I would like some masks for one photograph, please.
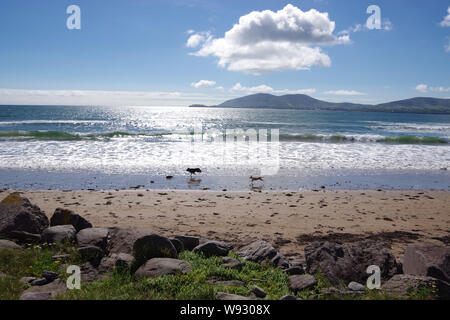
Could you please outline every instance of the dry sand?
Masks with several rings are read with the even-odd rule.
[[[336,191],[256,192],[171,191],[158,191],[134,190],[128,191],[27,191],[22,193],[33,203],[38,205],[50,218],[56,207],[68,208],[85,217],[97,227],[134,227],[148,229],[160,234],[168,236],[179,234],[195,235],[207,238],[232,242],[239,246],[256,239],[261,238],[271,243],[286,255],[302,256],[304,247],[315,240],[329,240],[341,242],[349,242],[367,238],[386,241],[391,244],[395,255],[401,258],[405,245],[410,242],[423,241],[449,242],[450,228],[450,191]],[[0,193],[0,198],[5,197],[9,192]]]

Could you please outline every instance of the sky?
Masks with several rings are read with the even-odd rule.
[[[306,0],[302,1],[260,0],[57,0],[1,0],[0,5],[0,104],[113,105],[185,106],[195,103],[217,104],[229,99],[260,92],[278,95],[301,93],[327,101],[342,101],[372,104],[420,96],[450,98],[450,1],[370,0]],[[79,20],[75,10],[66,10],[75,4],[80,10]]]

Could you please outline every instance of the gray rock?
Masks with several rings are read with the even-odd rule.
[[[359,283],[355,282],[350,282],[348,286],[348,288],[352,291],[365,291],[366,287],[363,285]]]
[[[136,271],[135,275],[139,277],[155,277],[159,276],[181,274],[185,274],[191,271],[192,267],[186,262],[180,260],[168,258],[154,258],[149,260]]]
[[[303,268],[296,266],[292,267],[291,267],[283,271],[287,274],[290,275],[300,275],[305,274]]]
[[[22,277],[19,281],[20,283],[25,284],[29,284],[38,278],[34,277]]]
[[[382,289],[389,295],[399,298],[404,299],[410,298],[412,293],[419,290],[423,288],[427,288],[432,294],[441,299],[450,299],[450,286],[447,282],[437,279],[431,277],[410,275],[404,274],[399,274],[401,275],[396,275],[382,285]]]
[[[94,246],[88,246],[84,247],[78,248],[78,252],[79,252],[83,260],[83,261],[87,261],[91,263],[94,267],[97,267],[104,256],[104,252],[98,247]]]
[[[11,241],[7,240],[0,239],[0,249],[22,249],[22,247]]]
[[[74,241],[76,232],[75,228],[71,225],[61,225],[57,226],[49,227],[42,232],[42,240],[48,243],[55,243],[69,241]]]
[[[183,243],[179,240],[175,238],[171,238],[170,240],[173,245],[175,248],[177,252],[178,253],[182,253],[180,252],[184,251],[184,247]]]
[[[108,229],[102,228],[87,228],[78,232],[76,236],[77,242],[79,247],[95,246],[100,248],[105,251],[107,250],[108,235],[109,233]]]
[[[52,226],[67,225],[71,225],[75,228],[77,232],[84,229],[88,228],[92,228],[92,224],[88,221],[79,215],[68,209],[57,208],[54,213],[50,220],[50,225]]]
[[[265,298],[267,295],[265,291],[261,288],[257,286],[253,286],[251,290],[251,291],[256,297],[261,298]]]
[[[224,256],[228,255],[228,253],[232,248],[233,247],[222,242],[214,241],[210,241],[203,244],[201,244],[194,248],[193,251],[198,253],[202,253],[205,257],[218,256]]]
[[[110,253],[123,253],[132,254],[134,242],[138,239],[146,235],[153,234],[149,231],[140,229],[133,229],[113,228],[109,228],[109,240],[107,246],[107,251]]]
[[[130,272],[134,258],[132,255],[124,253],[117,254],[113,253],[108,256],[103,258],[100,263],[98,270],[101,274],[112,273],[116,268],[120,272]]]
[[[429,243],[417,244],[412,244],[408,245],[405,251],[405,255],[403,261],[403,270],[405,274],[417,275],[420,276],[427,276],[442,280],[446,282],[450,282],[450,246],[440,246],[439,244]]]
[[[245,282],[238,280],[222,280],[221,278],[217,277],[211,277],[206,280],[206,282],[212,285],[217,286],[231,287],[235,286],[239,287],[240,286],[245,286]]]
[[[223,257],[222,259],[223,261],[223,265],[222,263],[221,267],[225,268],[241,270],[244,264],[235,259],[228,257]]]
[[[221,292],[217,292],[216,295],[218,300],[229,301],[247,300],[251,300],[250,298],[234,294],[232,294]]]
[[[103,275],[99,273],[99,272],[90,262],[86,262],[80,266],[81,278],[82,283],[85,282],[89,283],[103,279]]]
[[[136,261],[136,266],[140,266],[150,259],[155,258],[177,258],[177,252],[175,248],[168,238],[152,233],[153,234],[146,235],[137,239],[133,246],[133,255]]]
[[[31,282],[30,281],[31,286],[42,286],[47,284],[51,282],[49,281],[45,278],[39,278],[41,279],[37,279]]]
[[[265,260],[271,260],[278,254],[274,247],[267,242],[262,240],[258,240],[241,249],[238,253],[239,256],[246,260],[254,262],[261,262]]]
[[[59,275],[55,272],[44,270],[42,273],[42,277],[46,279],[47,279],[48,282],[51,282],[57,279]]]
[[[307,265],[306,271],[311,274],[322,272],[332,284],[337,284],[341,281],[348,282],[355,281],[364,283],[367,279],[368,275],[366,272],[368,266],[373,265],[379,266],[381,270],[381,279],[387,280],[397,273],[397,264],[395,258],[388,247],[384,243],[380,243],[372,241],[364,241],[360,242],[352,243],[342,245],[328,242],[315,242],[305,248],[305,252]]]
[[[303,258],[291,258],[289,262],[290,266],[293,267],[302,267],[300,268],[305,269],[306,265],[306,260]]]
[[[293,300],[297,300],[297,297],[292,295],[286,295],[282,297],[281,296],[280,300],[286,300],[284,301]]]
[[[39,234],[34,234],[23,231],[14,230],[14,231],[9,232],[9,233],[8,237],[15,240],[20,243],[25,243],[29,244],[32,243],[39,243],[41,240],[41,235]]]
[[[314,287],[317,283],[317,281],[314,276],[310,275],[293,275],[289,277],[288,276],[288,281],[290,290],[296,293],[300,291]]]
[[[282,255],[278,253],[277,253],[275,257],[273,257],[271,261],[275,267],[276,267],[283,270],[288,269],[290,265],[288,260]]]
[[[191,251],[200,244],[199,238],[197,237],[191,236],[179,235],[174,238],[182,242],[185,250],[187,250]]]
[[[37,206],[31,204],[29,200],[18,193],[13,193],[4,198],[0,203],[0,234],[9,237],[12,231],[22,231],[34,234],[40,234],[44,229],[48,227],[49,223],[48,219],[44,212]]]
[[[66,283],[59,279],[56,280],[48,284],[40,286],[33,286],[25,290],[21,295],[20,300],[45,300],[54,299],[57,295],[61,294],[65,294],[67,292],[67,288]]]

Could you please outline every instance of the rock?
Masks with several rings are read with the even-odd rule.
[[[89,262],[86,262],[80,266],[81,279],[82,283],[85,282],[89,283],[92,282],[103,279],[103,275],[101,275],[97,269]]]
[[[289,276],[288,281],[290,290],[296,293],[300,291],[314,287],[317,283],[317,281],[314,276],[310,275],[291,275],[293,276]]]
[[[76,232],[75,228],[71,225],[58,225],[60,226],[56,226],[50,227],[44,230],[42,234],[42,240],[48,243],[53,243],[69,241],[74,241]]]
[[[147,261],[153,258],[177,258],[177,252],[175,248],[168,238],[152,233],[153,234],[146,235],[136,240],[133,246],[133,255],[135,258],[137,267],[143,264]]]
[[[250,298],[234,294],[232,294],[221,292],[217,292],[217,294],[216,295],[218,300],[230,301],[245,300],[251,300]]]
[[[305,248],[306,262],[306,271],[311,274],[322,272],[328,279],[331,283],[336,284],[341,280],[347,282],[355,281],[365,283],[369,275],[366,272],[368,266],[373,265],[379,266],[381,270],[381,279],[387,280],[397,273],[397,264],[394,256],[384,243],[380,243],[372,241],[363,241],[361,242],[351,243],[342,245],[328,242],[315,242]]]
[[[342,290],[335,288],[326,288],[322,289],[319,295],[322,299],[326,297],[329,299],[334,299],[332,300],[346,296],[356,297],[357,296],[362,295],[366,292],[364,291],[360,291]]]
[[[265,298],[267,295],[264,290],[257,286],[253,286],[251,290],[251,291],[256,297],[261,298]]]
[[[393,276],[390,280],[389,280],[383,284],[382,288],[387,294],[398,298],[405,299],[410,298],[412,293],[424,288],[428,288],[432,294],[441,299],[450,299],[450,285],[442,280],[426,276],[419,276],[403,274]]]
[[[180,260],[169,258],[154,258],[149,260],[136,271],[135,275],[139,277],[155,277],[159,276],[181,274],[185,274],[191,271],[192,267],[186,262]]]
[[[100,248],[104,251],[108,250],[107,249],[108,236],[109,232],[108,229],[102,228],[87,228],[78,232],[76,236],[77,242],[79,247],[95,246]]]
[[[25,284],[29,284],[35,280],[36,280],[36,277],[22,277],[19,281],[20,283]]]
[[[200,244],[199,238],[198,237],[190,236],[179,235],[174,238],[182,242],[183,245],[185,250],[187,250],[191,251]]]
[[[23,197],[18,193],[13,193],[4,198],[0,203],[0,234],[9,237],[12,231],[22,231],[34,234],[40,234],[44,229],[48,227],[49,223],[48,219],[44,212],[36,205],[32,205],[28,199]]]
[[[228,257],[223,257],[222,259],[223,261],[223,265],[222,263],[221,267],[226,268],[241,270],[244,264],[235,259]]]
[[[107,246],[107,251],[110,253],[123,253],[132,254],[134,242],[138,239],[146,235],[151,234],[151,232],[145,230],[139,229],[133,229],[113,228],[109,228],[109,240]]]
[[[92,228],[92,224],[88,221],[79,215],[68,209],[57,208],[54,213],[50,220],[50,226],[71,225],[74,227],[77,232],[84,229],[88,228]]]
[[[29,284],[32,286],[42,286],[47,284],[51,282],[49,281],[45,278],[41,278],[39,279],[34,280]]]
[[[103,258],[100,263],[98,270],[101,274],[109,273],[113,272],[115,267],[119,272],[130,272],[134,259],[132,255],[124,253],[115,254],[113,253],[108,256]]]
[[[287,274],[290,275],[301,275],[306,273],[304,272],[303,268],[296,266],[298,267],[291,267],[283,271]]]
[[[366,287],[363,285],[359,283],[355,282],[350,282],[348,286],[348,288],[352,291],[365,291]]]
[[[99,247],[93,246],[88,246],[84,247],[78,248],[78,252],[79,252],[83,260],[83,261],[87,261],[91,263],[94,267],[97,267],[102,259],[104,255],[104,253]]]
[[[306,260],[303,258],[293,258],[291,257],[289,261],[290,266],[293,267],[299,267],[303,269],[305,269],[306,265]]]
[[[71,255],[69,254],[61,254],[63,255],[58,255],[52,256],[52,259],[55,260],[67,260],[71,258]]]
[[[228,255],[228,253],[232,248],[232,247],[222,242],[214,241],[210,241],[203,244],[201,244],[194,248],[193,251],[198,253],[202,253],[205,257],[218,256],[224,256]]]
[[[20,300],[45,300],[54,299],[57,295],[61,294],[65,294],[67,292],[67,288],[66,283],[59,279],[56,280],[48,284],[40,286],[33,286],[25,290],[21,295]]]
[[[239,256],[248,261],[257,262],[261,262],[268,259],[269,260],[273,259],[277,254],[275,248],[267,242],[262,240],[258,240],[241,249],[238,253]]]
[[[44,270],[43,272],[42,270],[42,277],[46,279],[49,282],[51,282],[57,279],[59,275],[55,272],[49,271]]]
[[[206,280],[207,284],[208,283],[215,286],[223,286],[227,287],[240,286],[245,286],[245,282],[238,280],[224,280],[219,277],[211,277]]]
[[[281,296],[280,300],[287,300],[285,301],[290,300],[297,300],[297,297],[292,295],[286,295],[282,297]]]
[[[288,269],[290,265],[288,260],[282,255],[278,253],[277,254],[275,257],[273,257],[271,261],[275,267],[276,267],[283,270]]]
[[[22,249],[22,247],[11,241],[7,240],[0,239],[0,249]]]
[[[421,244],[411,244],[406,247],[403,262],[403,270],[405,274],[408,274],[422,276],[428,276],[448,282],[450,282],[450,246],[442,246],[432,243],[425,243]]]
[[[34,234],[23,231],[19,231],[15,230],[16,231],[11,231],[8,236],[10,239],[14,239],[20,243],[28,243],[26,244],[33,243],[39,243],[41,240],[41,235],[39,234]]]
[[[183,243],[179,240],[175,238],[171,238],[173,239],[168,239],[170,240],[172,244],[175,248],[178,254],[179,253],[181,252],[184,251],[184,247]]]

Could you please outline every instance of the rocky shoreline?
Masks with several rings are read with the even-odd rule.
[[[221,267],[227,269],[241,269],[245,261],[271,266],[282,271],[286,275],[290,294],[283,296],[281,300],[290,300],[299,299],[298,294],[314,287],[318,284],[317,275],[323,275],[333,286],[319,293],[323,296],[332,296],[341,295],[357,297],[366,293],[367,267],[372,265],[379,266],[381,273],[382,291],[398,299],[408,299],[412,293],[428,288],[437,299],[450,299],[450,247],[429,242],[408,245],[401,263],[396,259],[387,243],[368,239],[347,243],[328,241],[313,241],[304,247],[304,253],[288,257],[279,252],[273,245],[263,239],[259,239],[248,244],[239,245],[188,235],[175,235],[168,237],[144,229],[115,227],[105,228],[95,228],[88,220],[68,209],[57,208],[50,220],[40,208],[18,193],[11,193],[3,199],[0,205],[0,250],[23,250],[27,246],[35,244],[73,243],[76,247],[76,251],[83,261],[80,266],[82,283],[98,281],[120,269],[136,278],[152,278],[169,275],[186,275],[194,269],[188,262],[178,259],[181,252],[190,251],[206,258],[219,256],[222,260]],[[43,269],[41,278],[33,277],[24,277],[19,281],[30,285],[21,295],[21,300],[49,300],[67,292],[66,283],[54,272]],[[216,299],[223,300],[266,299],[266,292],[254,284],[248,297],[225,292],[216,292]],[[238,280],[226,280],[218,278],[208,278],[207,283],[223,287],[240,285]],[[69,256],[56,256],[52,258],[64,261]],[[0,273],[0,277],[8,277],[7,274]]]

